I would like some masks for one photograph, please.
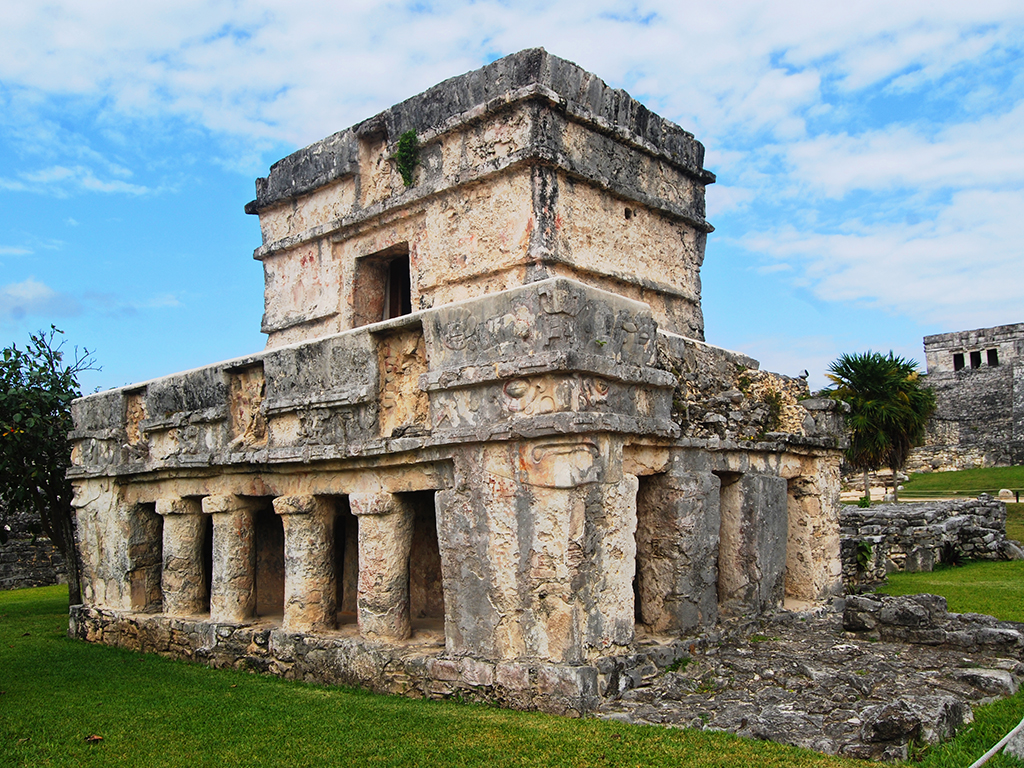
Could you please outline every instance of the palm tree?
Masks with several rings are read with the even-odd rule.
[[[835,386],[826,391],[830,397],[848,402],[852,409],[847,419],[851,442],[846,456],[851,465],[863,471],[865,497],[870,497],[868,472],[886,466],[892,470],[894,499],[897,498],[897,475],[904,466],[911,450],[923,443],[927,421],[935,409],[935,399],[932,390],[922,386],[916,362],[895,355],[869,351],[862,354],[844,354],[830,366],[828,376]]]

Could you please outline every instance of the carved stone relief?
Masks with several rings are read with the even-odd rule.
[[[558,439],[524,443],[519,450],[519,465],[523,481],[528,485],[544,488],[569,488],[600,481],[602,465],[600,448],[595,440],[589,438],[564,440]]]
[[[262,407],[265,396],[265,379],[262,365],[258,365],[230,373],[229,400],[231,447],[244,447],[249,448],[266,445],[268,432],[266,418]]]
[[[139,424],[147,418],[145,403],[145,390],[128,393],[125,398],[126,404],[125,411],[126,431],[129,444],[133,445],[141,442],[145,438]]]
[[[358,405],[338,408],[325,407],[304,409],[298,412],[299,425],[297,436],[302,443],[313,445],[350,444],[369,437],[377,420],[378,408],[377,403],[366,403]]]
[[[429,402],[426,393],[419,389],[419,376],[427,372],[426,352],[422,331],[418,329],[394,333],[382,339],[378,351],[380,363],[380,434],[385,437],[393,436],[396,430],[418,425],[424,428],[428,421]]]

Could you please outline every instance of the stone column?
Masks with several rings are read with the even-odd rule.
[[[334,572],[334,509],[326,499],[313,496],[285,496],[273,499],[274,512],[282,516],[284,531],[285,590],[283,628],[290,631],[307,632],[334,628],[336,621],[336,576]]]
[[[349,496],[350,508],[359,520],[359,574],[357,604],[360,634],[372,639],[405,639],[411,636],[408,563],[413,531],[413,513],[395,495],[385,492],[353,494]]]
[[[720,520],[720,480],[708,470],[690,471],[683,460],[676,460],[666,473],[643,478],[637,500],[637,580],[640,621],[656,633],[682,633],[714,624],[718,617],[718,557]]]
[[[253,515],[256,505],[254,500],[232,495],[219,496],[208,496],[202,499],[203,512],[213,516],[213,569],[211,589],[211,621],[240,623],[254,618],[256,605],[255,572],[256,559]]]
[[[203,545],[204,521],[201,502],[195,499],[161,499],[156,501],[155,511],[163,517],[162,578],[163,604],[164,613],[177,616],[187,616],[205,612],[209,585],[203,569]]]
[[[788,481],[788,535],[785,578],[786,598],[809,602],[820,601],[841,593],[843,588],[839,530],[839,471],[840,457],[838,453],[814,458],[801,457],[801,473]]]
[[[577,543],[582,559],[570,577],[573,581],[583,583],[574,592],[574,606],[583,639],[583,655],[593,655],[617,646],[624,647],[632,643],[635,633],[634,580],[636,564],[636,542],[638,477],[626,474],[616,483],[596,483],[586,487],[584,529],[578,537],[569,541],[568,551],[570,563]]]
[[[446,646],[448,653],[500,660],[527,658],[574,664],[596,655],[612,654],[632,643],[634,633],[632,583],[635,561],[636,477],[621,474],[621,447],[613,437],[585,435],[467,446],[457,454],[452,488],[437,493],[438,530],[445,590]]]
[[[721,514],[718,585],[719,609],[722,616],[757,615],[782,606],[786,558],[787,525],[787,481],[777,476],[749,473],[737,474],[723,472],[720,502]]]

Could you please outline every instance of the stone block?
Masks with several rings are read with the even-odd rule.
[[[905,572],[931,572],[934,568],[934,555],[932,549],[928,547],[914,547],[907,555],[904,566]]]
[[[543,695],[553,695],[572,699],[581,697],[597,695],[597,670],[592,667],[570,667],[547,665],[538,665],[536,672],[536,690]]]
[[[522,691],[531,688],[531,669],[527,664],[507,663],[499,663],[495,665],[495,678],[498,685],[512,691]]]
[[[1001,696],[1012,696],[1017,692],[1019,685],[1017,680],[1009,671],[997,669],[966,669],[955,672],[956,678],[980,690],[989,695]]]
[[[489,686],[493,685],[495,678],[495,667],[493,665],[467,658],[463,658],[460,663],[461,678],[464,683],[474,686]]]
[[[1003,749],[1004,753],[1018,759],[1019,761],[1024,762],[1024,728],[1019,728],[1016,733],[1007,742]]]
[[[458,660],[444,659],[432,659],[428,661],[426,666],[427,674],[431,679],[443,681],[456,681],[460,679],[461,672]]]

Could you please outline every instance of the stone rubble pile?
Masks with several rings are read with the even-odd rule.
[[[757,361],[741,354],[673,335],[664,335],[659,344],[658,365],[676,378],[672,412],[673,419],[680,427],[684,438],[763,442],[777,440],[783,435],[810,438],[843,433],[841,418],[844,406],[826,398],[811,398],[806,380],[760,370]]]
[[[1023,559],[1024,553],[1019,544],[1006,539],[1006,506],[986,493],[975,499],[876,505],[868,508],[846,505],[840,511],[843,575],[847,588],[853,590],[883,583],[888,573],[895,571],[931,571],[937,563],[970,559],[985,560]]]
[[[724,731],[854,758],[889,761],[907,759],[914,743],[935,743],[952,737],[959,727],[973,720],[972,706],[1015,693],[1024,679],[1024,627],[981,616],[949,614],[941,597],[916,596],[909,598],[848,598],[845,613],[832,609],[817,613],[782,612],[758,624],[757,631],[744,637],[709,636],[690,645],[690,656],[662,673],[631,681],[637,684],[603,706],[598,715],[623,721]],[[928,639],[929,645],[912,645],[895,640],[899,637]]]

